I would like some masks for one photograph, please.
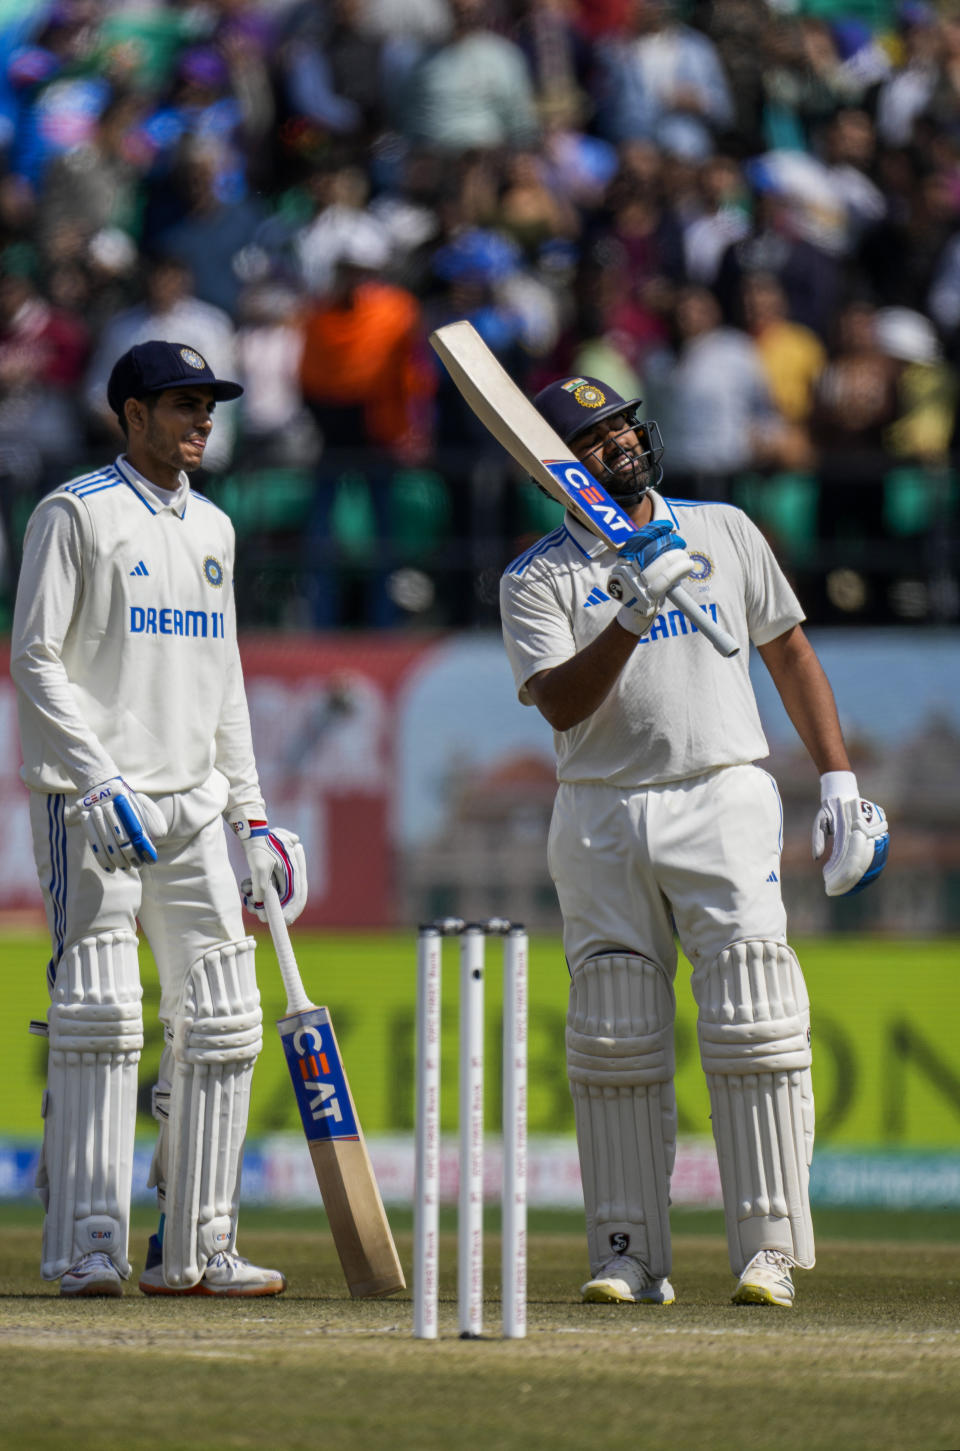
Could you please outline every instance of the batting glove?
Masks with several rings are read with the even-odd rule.
[[[889,849],[889,832],[885,814],[879,806],[860,797],[855,775],[851,772],[829,772],[821,776],[821,805],[813,824],[812,843],[814,860],[819,860],[826,849],[828,837],[832,837],[832,850],[823,870],[826,894],[830,897],[852,895],[864,889],[880,875],[886,863]]]
[[[608,578],[607,588],[612,598],[622,603],[616,619],[623,628],[638,636],[645,634],[669,590],[692,572],[694,563],[686,552],[685,542],[669,523],[662,521],[646,526],[631,538],[621,552],[620,559]]]
[[[296,833],[283,829],[272,830],[266,821],[249,817],[241,808],[228,814],[227,820],[241,842],[250,874],[239,883],[244,908],[264,923],[268,921],[264,900],[268,884],[272,882],[279,898],[285,922],[290,925],[301,915],[307,901],[307,878],[304,849]]]
[[[661,520],[649,523],[627,538],[619,551],[621,560],[630,559],[639,569],[643,570],[661,554],[667,550],[685,547],[685,541],[678,535],[672,522]]]
[[[111,875],[115,870],[129,871],[157,861],[158,855],[154,842],[165,835],[167,828],[165,819],[159,809],[149,798],[138,793],[120,776],[115,776],[93,787],[78,800],[81,821],[96,860],[102,869]]]

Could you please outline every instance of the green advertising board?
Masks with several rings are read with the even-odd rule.
[[[818,1143],[836,1148],[960,1150],[960,953],[956,942],[834,939],[796,943],[813,1005],[814,1076]],[[412,1133],[414,1112],[415,936],[395,934],[328,935],[293,932],[307,991],[331,1009],[361,1118],[368,1135]],[[44,1039],[28,1035],[28,1021],[46,1015],[45,940],[38,934],[3,939],[5,1001],[0,1030],[0,1135],[21,1139],[39,1138],[46,1051]],[[573,1118],[563,1061],[567,971],[557,940],[531,940],[529,1133],[535,1136],[573,1134]],[[262,938],[257,961],[266,1023],[264,1049],[256,1070],[250,1128],[251,1138],[299,1128],[279,1041],[271,1025],[285,1007],[270,943]],[[709,1135],[708,1100],[696,1048],[696,1011],[689,988],[689,967],[682,962],[677,981],[677,1090],[681,1135]],[[456,946],[447,946],[443,1012],[444,1132],[455,1130],[457,1069]],[[143,948],[146,1044],[141,1066],[139,1134],[151,1136],[150,1093],[159,1060],[161,1035],[156,1015],[158,991],[152,960]],[[500,948],[491,940],[487,952],[488,1120],[492,1131],[499,1123]]]

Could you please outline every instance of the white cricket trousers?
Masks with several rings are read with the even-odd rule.
[[[786,942],[786,916],[781,895],[782,808],[776,783],[768,773],[752,764],[724,768],[679,782],[633,790],[597,783],[560,783],[549,832],[548,859],[563,918],[565,951],[571,974],[589,957],[612,952],[638,953],[657,963],[672,982],[676,972],[675,932],[693,968],[711,963],[731,943],[746,940]]]
[[[227,801],[227,782],[215,771],[204,785],[182,794],[153,798],[168,822],[168,834],[157,843],[158,861],[137,871],[105,873],[93,857],[73,796],[30,791],[30,807],[35,857],[52,943],[48,982],[51,991],[62,952],[79,939],[118,929],[136,932],[138,919],[155,958],[161,989],[160,1018],[166,1023],[172,1021],[189,967],[213,947],[245,936],[239,888],[229,858],[222,813]]]

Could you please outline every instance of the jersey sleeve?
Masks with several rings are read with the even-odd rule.
[[[766,644],[803,621],[805,615],[771,548],[758,529],[746,515],[738,511],[738,519],[745,570],[745,600],[750,640],[757,646]]]
[[[86,722],[62,660],[62,650],[84,587],[85,552],[82,507],[61,496],[52,496],[37,506],[26,530],[11,636],[11,675],[17,687],[21,737],[39,742],[43,759],[55,763],[80,793],[122,772]]]
[[[501,578],[500,595],[501,620],[506,652],[513,672],[519,700],[526,705],[534,704],[525,688],[527,680],[541,671],[562,664],[576,653],[576,643],[571,623],[552,589],[543,580],[506,574]]]

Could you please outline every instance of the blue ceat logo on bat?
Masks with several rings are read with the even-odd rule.
[[[595,520],[605,536],[610,538],[619,533],[636,533],[636,526],[606,491],[583,466],[576,462],[543,460],[544,466],[576,503]]]
[[[321,1007],[278,1022],[278,1026],[304,1129],[308,1140],[357,1140],[360,1132],[353,1111],[342,1064],[327,1010]]]

